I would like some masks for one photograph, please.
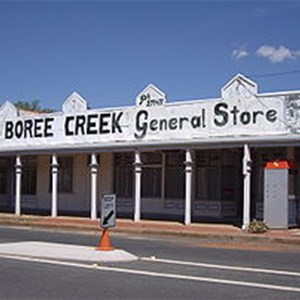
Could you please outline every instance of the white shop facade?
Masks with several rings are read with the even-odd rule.
[[[13,212],[17,215],[29,213],[54,216],[65,215],[77,215],[95,219],[99,217],[100,199],[103,194],[116,194],[117,218],[131,218],[137,222],[142,219],[177,220],[187,224],[199,222],[231,223],[246,227],[252,219],[264,219],[264,171],[267,162],[286,161],[292,162],[293,168],[288,174],[288,192],[285,200],[288,204],[289,226],[299,225],[300,172],[298,173],[300,158],[300,91],[266,93],[260,94],[256,83],[241,75],[237,75],[221,89],[221,96],[215,99],[184,101],[168,103],[165,94],[153,85],[149,85],[137,96],[135,106],[104,109],[88,109],[87,101],[76,93],[71,94],[62,104],[62,111],[49,114],[25,114],[17,109],[9,102],[5,102],[0,108],[0,212]]]

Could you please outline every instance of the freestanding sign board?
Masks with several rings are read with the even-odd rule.
[[[102,196],[101,203],[101,227],[103,228],[107,228],[114,227],[116,224],[116,195],[114,194],[106,194]]]

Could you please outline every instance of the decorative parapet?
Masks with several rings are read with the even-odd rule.
[[[166,95],[162,91],[152,84],[149,84],[136,98],[136,106],[143,107],[163,106],[165,104],[166,100]]]
[[[75,92],[73,92],[64,102],[62,107],[62,111],[65,113],[83,112],[87,110],[87,101],[77,93]]]

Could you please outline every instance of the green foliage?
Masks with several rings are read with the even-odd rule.
[[[20,101],[15,101],[14,104],[16,108],[26,110],[42,113],[50,113],[55,112],[55,110],[47,108],[41,108],[38,100],[34,100],[30,102],[26,101],[24,101],[18,100]]]
[[[269,228],[267,224],[263,221],[259,221],[255,219],[251,221],[247,229],[248,232],[251,233],[263,233],[269,230]]]

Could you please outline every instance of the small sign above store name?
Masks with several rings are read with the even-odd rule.
[[[156,87],[154,85],[150,84],[137,96],[136,101],[136,105],[139,106],[146,107],[150,107],[161,106],[165,104],[166,100],[166,95],[160,90]]]

